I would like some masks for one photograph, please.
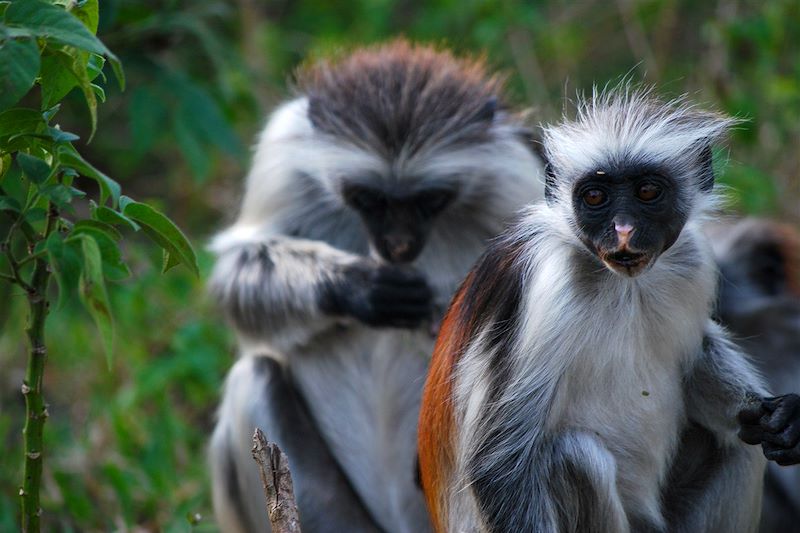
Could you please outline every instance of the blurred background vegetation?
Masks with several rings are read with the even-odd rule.
[[[287,83],[292,70],[301,60],[399,35],[452,47],[460,53],[485,53],[490,65],[506,73],[512,102],[533,109],[533,123],[559,118],[565,97],[625,75],[656,85],[667,95],[689,93],[692,98],[748,120],[734,134],[722,181],[733,187],[734,209],[800,222],[800,4],[795,0],[754,1],[624,0],[545,1],[459,0],[358,0],[344,3],[321,0],[145,0],[102,0],[99,36],[123,60],[129,84],[124,94],[112,83],[106,85],[107,103],[99,109],[98,133],[90,145],[77,146],[83,155],[135,196],[158,206],[184,229],[198,249],[234,216],[253,139],[270,108],[292,93]],[[234,340],[204,295],[203,282],[182,271],[159,275],[161,255],[134,240],[125,249],[135,276],[111,289],[117,324],[117,347],[113,370],[106,369],[98,335],[76,302],[54,311],[47,332],[51,348],[45,383],[50,415],[46,428],[45,531],[215,531],[204,454],[223,377],[234,356]],[[6,451],[0,455],[0,531],[15,531],[21,463],[21,428],[24,406],[19,389],[24,370],[24,296],[13,289],[0,290],[0,443]],[[86,134],[89,122],[78,93],[59,116],[66,129]],[[201,251],[201,270],[207,275],[213,259]]]

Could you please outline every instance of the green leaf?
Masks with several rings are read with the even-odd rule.
[[[8,8],[5,14],[5,23],[12,27],[20,27],[31,32],[37,36],[45,39],[49,42],[68,45],[107,57],[111,63],[121,88],[124,88],[124,76],[119,61],[113,53],[86,27],[82,21],[67,11],[44,0],[25,0],[12,3]]]
[[[98,206],[92,202],[93,206],[92,215],[98,221],[116,225],[124,225],[135,231],[139,231],[140,227],[137,223],[120,213],[104,206]]]
[[[196,256],[194,251],[188,240],[178,227],[165,216],[146,204],[137,202],[123,195],[119,201],[124,215],[140,224],[144,232],[172,256],[196,275],[199,275]],[[170,260],[163,266],[170,267],[176,264],[174,260]]]
[[[45,247],[48,253],[58,287],[58,299],[57,308],[62,308],[68,297],[71,294],[78,288],[80,276],[82,268],[80,254],[76,248],[77,244],[65,244],[62,236],[57,232],[53,232],[49,236],[46,242]]]
[[[117,242],[121,240],[122,234],[116,228],[109,224],[100,221],[88,219],[77,221],[73,228],[73,233],[85,230],[86,229],[102,233],[114,241]]]
[[[51,171],[50,166],[43,160],[33,156],[21,152],[16,155],[17,164],[19,165],[23,172],[33,183],[40,184],[44,183]]]
[[[0,43],[0,109],[5,109],[16,103],[32,87],[40,68],[40,55],[38,45],[34,39],[7,39]]]
[[[87,220],[76,223],[72,231],[71,235],[78,238],[82,235],[89,235],[95,240],[99,248],[101,254],[103,273],[106,278],[112,280],[117,281],[122,280],[130,276],[130,271],[122,259],[121,253],[117,243],[118,238],[121,237],[118,231],[114,228],[96,221]]]
[[[53,127],[48,127],[48,131],[50,136],[56,143],[69,142],[81,139],[79,136],[70,132],[63,131],[57,128]]]
[[[105,103],[106,99],[106,95],[104,89],[100,86],[96,84],[92,83],[90,86],[92,90],[95,94],[96,98],[100,100],[101,103]]]
[[[88,65],[93,54],[68,46],[47,52],[43,57],[42,75],[39,82],[42,87],[42,108],[49,108],[59,101],[76,86],[82,91],[90,116],[91,132],[89,137],[90,141],[96,129],[97,117],[97,102],[94,88],[91,80],[98,74],[89,72]]]
[[[80,293],[82,301],[94,320],[100,332],[103,346],[105,350],[108,367],[111,368],[114,348],[114,324],[103,275],[102,256],[97,242],[93,236],[86,234],[79,235],[83,257],[83,269],[80,280]]]
[[[45,124],[39,111],[25,108],[12,108],[0,113],[0,143],[5,138],[15,136],[37,133]]]
[[[62,49],[48,50],[42,57],[42,74],[39,82],[42,89],[42,109],[50,108],[66,96],[80,81],[74,71],[73,64],[76,59],[74,55],[79,52],[75,49],[60,48]]]
[[[93,89],[87,68],[88,58],[88,54],[80,52],[73,64],[74,72],[79,81],[78,85],[82,92],[90,114],[90,118],[91,128],[89,137],[87,142],[90,142],[96,130],[97,120],[97,101],[95,93]]]
[[[64,144],[59,146],[57,153],[59,160],[62,165],[71,167],[78,171],[83,176],[93,179],[98,183],[101,193],[99,202],[103,205],[110,196],[112,199],[112,204],[116,205],[119,200],[121,189],[118,183],[94,167],[89,163],[69,144]]]
[[[0,182],[2,182],[10,168],[12,163],[11,156],[10,154],[7,153],[0,155]]]
[[[83,197],[86,193],[75,188],[58,183],[52,183],[39,188],[39,193],[52,202],[61,210],[71,209],[70,205],[73,199],[77,197]]]
[[[85,0],[71,10],[71,13],[83,22],[84,24],[92,34],[96,34],[99,20],[99,5],[98,0]]]
[[[18,212],[22,209],[20,205],[14,198],[4,196],[0,196],[0,211],[6,211]]]

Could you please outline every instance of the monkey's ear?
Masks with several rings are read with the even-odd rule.
[[[494,119],[498,106],[498,101],[496,97],[490,97],[474,115],[471,120],[475,122],[490,122]]]
[[[524,126],[520,126],[514,132],[515,136],[534,154],[542,161],[545,161],[544,151],[540,133],[532,128]]]
[[[713,165],[713,154],[710,144],[706,143],[699,156],[699,184],[701,191],[711,191],[713,188],[715,179]]]
[[[552,166],[546,156],[543,145],[541,143],[537,143],[538,147],[536,150],[537,155],[541,158],[544,165],[545,178],[544,191],[544,196],[548,205],[552,205],[555,201],[557,185],[557,180]]]

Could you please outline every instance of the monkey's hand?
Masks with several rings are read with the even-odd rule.
[[[800,463],[800,397],[796,394],[788,394],[782,396],[767,398],[752,403],[739,412],[738,419],[741,426],[739,433],[739,437],[748,444],[761,444],[766,458],[783,466],[796,464]]]
[[[424,276],[415,270],[389,265],[379,265],[370,260],[365,260],[346,268],[341,278],[327,284],[323,299],[323,309],[331,314],[352,316],[363,323],[373,327],[385,327],[416,328],[425,320],[432,317],[432,292]]]

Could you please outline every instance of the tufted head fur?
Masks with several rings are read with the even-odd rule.
[[[296,73],[298,90],[309,99],[308,116],[317,130],[371,149],[388,157],[395,157],[403,153],[412,155],[429,145],[480,142],[485,141],[494,117],[504,109],[500,77],[488,75],[483,60],[470,58],[456,58],[451,52],[427,46],[414,45],[404,40],[397,40],[386,44],[359,50],[338,60],[325,60],[310,64]]]

